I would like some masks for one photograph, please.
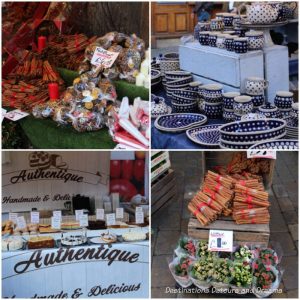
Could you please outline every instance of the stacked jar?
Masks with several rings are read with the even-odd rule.
[[[276,94],[274,101],[274,103],[278,108],[281,113],[281,114],[284,119],[288,119],[291,117],[293,101],[293,93],[288,91],[277,91]]]
[[[235,121],[235,116],[233,108],[234,98],[241,95],[240,94],[239,92],[227,92],[222,94],[223,108],[223,117],[224,121],[229,122]]]
[[[204,111],[207,117],[211,119],[215,119],[220,118],[222,117],[223,105],[222,101],[223,97],[222,95],[223,93],[223,86],[220,84],[206,84],[208,85],[201,86],[200,89],[200,94],[203,96],[204,100]]]

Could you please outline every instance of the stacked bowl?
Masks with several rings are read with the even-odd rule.
[[[286,132],[287,130],[287,137],[289,138],[298,139],[298,103],[293,103],[292,106],[292,110],[290,114],[290,118],[287,120]]]
[[[166,53],[163,57],[160,62],[160,67],[162,78],[162,82],[165,88],[166,81],[167,81],[165,77],[166,72],[179,71],[180,69],[179,57],[178,53],[173,53],[173,52],[171,53]]]
[[[153,91],[157,89],[158,89],[159,86],[161,81],[161,73],[160,71],[155,69],[151,69],[151,90]]]
[[[222,97],[223,91],[223,86],[220,84],[208,84],[200,87],[199,90],[200,96],[203,97],[204,101],[204,111],[206,116],[211,119],[215,119],[220,118],[222,117],[223,107],[223,95]]]
[[[274,103],[281,113],[282,117],[285,119],[289,119],[292,112],[293,98],[293,93],[288,91],[277,91],[276,94],[274,101]]]
[[[233,108],[234,98],[241,95],[240,94],[239,92],[227,92],[222,94],[223,98],[222,97],[223,105],[223,118],[225,122],[230,122],[235,121],[235,117]]]

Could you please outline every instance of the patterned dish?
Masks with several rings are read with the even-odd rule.
[[[220,133],[218,128],[222,125],[210,125],[208,126],[204,126],[190,129],[186,131],[186,133],[187,137],[195,143],[196,143],[202,146],[209,147],[219,147],[219,143]]]
[[[296,150],[299,148],[298,144],[298,140],[290,140],[287,139],[283,140],[275,140],[258,143],[250,147],[250,149],[265,149],[284,150]]]
[[[170,114],[161,116],[157,118],[154,124],[154,126],[158,129],[162,131],[171,132],[180,132],[196,126],[205,124],[207,122],[207,118],[205,115],[193,113],[177,113],[173,114]]]

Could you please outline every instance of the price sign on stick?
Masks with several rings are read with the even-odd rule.
[[[27,224],[26,226],[26,222],[24,216],[19,216],[21,217],[17,217],[17,227],[22,229],[26,228]]]
[[[233,250],[233,231],[214,230],[210,230],[209,233],[209,241],[208,250],[211,251],[215,251],[232,252]]]
[[[31,223],[35,224],[39,224],[40,218],[39,212],[33,211],[35,212],[31,212]]]
[[[118,57],[119,53],[115,52],[108,51],[100,47],[96,47],[91,62],[92,65],[96,65],[97,67],[101,66],[104,68],[110,68]]]
[[[135,223],[138,224],[143,224],[144,222],[144,214],[142,210],[142,212],[138,211],[136,211],[135,214]]]
[[[112,214],[106,214],[106,224],[107,226],[111,226],[116,224],[116,216],[113,212]]]
[[[57,217],[61,219],[62,219],[62,213],[59,209],[59,211],[53,211],[53,217]]]
[[[81,215],[83,215],[83,210],[75,210],[75,213],[76,221],[79,221]]]
[[[104,209],[96,209],[96,219],[99,220],[104,220],[105,219],[104,214]]]
[[[88,225],[88,215],[82,214],[84,215],[81,215],[79,219],[80,225],[82,227],[87,227]]]
[[[11,220],[15,225],[17,223],[18,213],[9,213],[9,220]]]
[[[123,219],[124,217],[124,208],[116,208],[116,218],[119,219]]]
[[[61,229],[61,218],[58,216],[53,216],[51,219],[51,227],[54,229]]]
[[[136,212],[143,212],[143,208],[141,206],[137,206],[136,208]]]

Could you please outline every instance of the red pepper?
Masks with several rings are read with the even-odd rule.
[[[136,187],[129,181],[125,179],[114,179],[110,181],[110,193],[119,193],[121,198],[121,201],[130,202],[131,198],[137,194],[138,193]]]
[[[134,177],[138,182],[142,182],[144,180],[145,164],[144,160],[135,160],[134,163],[134,168],[133,173]]]
[[[122,160],[122,171],[121,178],[124,179],[131,180],[133,175],[133,169],[134,161],[132,160]]]
[[[110,177],[116,179],[121,177],[121,161],[119,160],[111,160],[110,163]]]

